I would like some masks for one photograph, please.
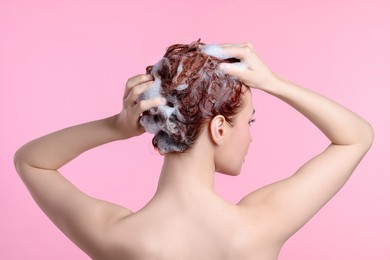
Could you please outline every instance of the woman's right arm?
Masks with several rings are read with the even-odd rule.
[[[248,65],[247,69],[241,70],[236,69],[228,64],[224,69],[226,73],[236,76],[249,87],[262,90],[282,100],[300,112],[322,131],[330,141],[330,145],[322,152],[307,162],[290,177],[262,188],[250,194],[241,201],[240,205],[251,208],[255,214],[263,214],[267,211],[271,216],[272,221],[270,225],[276,233],[275,239],[284,241],[299,229],[326,203],[333,197],[346,182],[352,173],[369,149],[373,141],[373,131],[371,125],[361,117],[337,103],[319,94],[295,84],[271,72],[255,53],[251,44],[244,44],[240,46],[224,46],[223,48],[233,56],[240,59]]]
[[[91,197],[80,190],[65,178],[59,171],[61,167],[85,151],[110,142],[127,139],[145,133],[144,129],[139,122],[140,114],[154,106],[160,105],[163,101],[156,99],[144,100],[135,102],[140,94],[154,82],[151,75],[138,75],[129,79],[126,85],[122,110],[119,114],[103,119],[93,121],[66,128],[44,136],[27,143],[16,152],[14,160],[16,169],[35,201],[56,226],[78,246],[91,257],[111,252],[114,239],[110,230],[121,219],[133,213],[126,208],[118,205]],[[96,174],[92,172],[88,174]]]

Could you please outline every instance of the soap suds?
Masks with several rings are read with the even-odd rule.
[[[164,112],[164,114],[167,116],[168,120],[170,116],[176,111],[176,107],[171,107],[166,105],[162,105],[158,107]]]
[[[226,52],[223,48],[218,45],[214,44],[206,44],[208,45],[203,45],[201,48],[202,52],[210,56],[212,56],[220,59],[224,59],[235,58]],[[248,68],[247,64],[243,62],[236,62],[234,63],[226,63],[223,65],[229,66],[232,68],[234,68],[240,70],[244,70]]]
[[[183,117],[178,110],[178,101],[176,97],[171,96],[165,97],[170,104],[171,105],[160,105],[149,110],[149,114],[143,115],[140,120],[140,123],[148,133],[161,136],[157,139],[159,149],[162,154],[174,151],[185,151],[186,145],[174,142],[171,136],[179,131],[178,130],[176,123],[172,121],[171,115],[175,115],[178,119]],[[153,66],[151,73],[154,77],[154,83],[145,91],[140,95],[139,100],[147,100],[162,97],[161,90],[161,79],[157,73],[161,68],[163,60],[161,60]],[[181,84],[175,88],[179,91],[188,87],[188,84]],[[178,68],[178,72],[182,72],[182,64],[180,63]]]
[[[160,60],[160,61],[153,65],[151,72],[151,73],[153,76],[160,70],[162,65],[163,59]]]
[[[188,86],[188,84],[181,84],[177,86],[176,89],[177,91],[181,91],[187,88]]]
[[[149,116],[142,116],[140,120],[140,124],[144,127],[146,132],[153,134],[157,134],[161,129],[155,122],[152,115],[147,115]]]
[[[164,132],[158,134],[159,136],[159,138],[157,140],[160,153],[165,154],[171,152],[181,152],[185,150],[186,149],[186,145],[178,143],[173,142],[170,136]]]
[[[161,97],[161,80],[159,77],[155,77],[154,83],[145,91],[140,95],[139,100],[147,100],[155,98]]]
[[[178,67],[177,68],[177,76],[181,73],[183,69],[183,65],[182,62],[180,62]]]
[[[219,46],[215,44],[207,44],[202,46],[201,47],[201,51],[206,54],[220,59],[223,59],[234,58]]]

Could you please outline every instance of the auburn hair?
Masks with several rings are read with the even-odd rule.
[[[223,62],[230,63],[240,61],[233,58],[223,60],[206,54],[202,52],[202,46],[205,45],[200,39],[189,44],[176,44],[169,47],[163,57],[157,64],[148,66],[146,72],[161,80],[161,85],[160,94],[167,99],[167,106],[178,110],[168,116],[157,109],[152,113],[147,113],[142,116],[150,116],[148,122],[155,124],[160,130],[156,132],[152,142],[154,147],[158,149],[161,154],[172,152],[184,152],[191,148],[196,141],[204,125],[214,117],[218,115],[224,116],[229,124],[233,124],[233,120],[242,104],[242,90],[244,85],[236,78],[224,73],[219,68],[219,64]]]

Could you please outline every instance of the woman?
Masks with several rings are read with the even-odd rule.
[[[162,60],[155,65],[147,68],[147,74],[134,76],[127,81],[122,112],[111,117],[67,128],[32,141],[18,150],[15,156],[16,169],[37,203],[53,222],[79,247],[93,259],[277,259],[279,251],[286,240],[299,229],[342,187],[371,146],[373,139],[373,131],[369,123],[357,115],[331,100],[286,80],[272,72],[255,53],[251,44],[209,46],[196,41],[189,45],[175,45],[170,47]],[[301,113],[317,126],[329,139],[330,145],[321,153],[306,163],[291,176],[285,179],[261,188],[245,197],[236,205],[226,202],[213,192],[213,181],[215,172],[233,175],[238,175],[251,141],[250,125],[254,111],[252,103],[252,94],[260,90],[281,99]],[[87,196],[66,180],[57,170],[62,166],[85,151],[109,142],[131,138],[143,134],[145,129],[154,134],[153,144],[165,157],[156,193],[149,203],[137,213],[126,208]]]

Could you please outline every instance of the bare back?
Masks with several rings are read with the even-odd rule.
[[[111,235],[114,239],[117,249],[111,257],[117,259],[167,259],[171,260],[178,259],[227,259],[265,259],[269,260],[276,259],[281,246],[269,239],[271,232],[264,221],[250,217],[243,207],[230,204],[215,196],[210,196],[203,200],[191,204],[181,205],[166,201],[153,201],[141,210],[122,219],[112,228]],[[106,255],[101,259],[107,259]]]

